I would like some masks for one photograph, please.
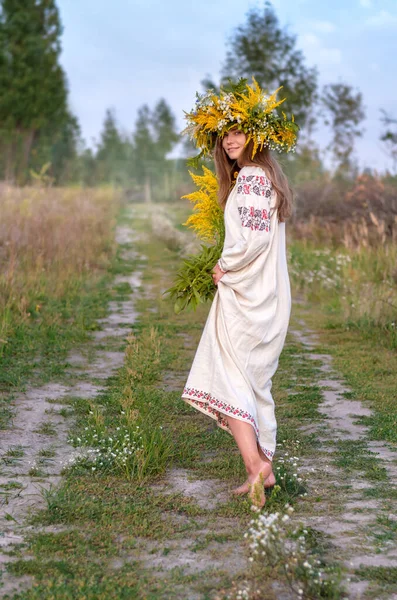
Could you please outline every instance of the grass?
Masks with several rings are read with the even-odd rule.
[[[211,568],[211,557],[222,556],[227,565],[229,549],[239,547],[244,554],[244,533],[252,516],[249,503],[241,498],[232,498],[213,509],[202,506],[195,497],[164,490],[166,468],[187,470],[191,479],[224,482],[225,488],[239,484],[245,477],[243,465],[232,437],[181,400],[180,393],[197,346],[208,309],[200,306],[196,313],[183,313],[176,317],[171,304],[163,300],[162,295],[178,265],[178,254],[150,235],[147,221],[136,218],[133,226],[141,236],[134,246],[135,252],[146,255],[147,261],[136,260],[135,266],[120,256],[110,267],[111,274],[128,274],[134,266],[143,270],[142,291],[152,290],[135,301],[140,316],[127,343],[125,365],[108,382],[106,389],[93,400],[69,398],[68,408],[75,422],[73,436],[76,444],[99,450],[103,460],[109,439],[117,437],[118,427],[134,435],[139,425],[140,448],[126,465],[114,460],[103,464],[83,462],[66,471],[63,485],[45,492],[46,509],[34,516],[33,525],[38,529],[30,534],[25,549],[17,551],[16,560],[9,568],[17,575],[29,574],[35,577],[35,587],[15,595],[18,600],[85,597],[91,599],[188,597],[189,592],[208,599],[231,590],[235,581],[242,582],[247,572],[233,573]],[[327,502],[326,511],[337,518],[343,508],[342,498],[349,493],[352,476],[365,475],[373,486],[363,492],[382,499],[389,493],[386,475],[375,456],[366,453],[365,445],[342,441],[332,459],[340,471],[339,487],[335,488],[327,473],[317,469],[314,494],[307,497],[305,481],[294,477],[294,462],[310,464],[328,456],[326,444],[319,441],[318,435],[302,432],[301,426],[326,426],[319,410],[322,395],[318,380],[323,377],[318,361],[308,360],[308,350],[289,336],[273,385],[279,428],[275,466],[278,487],[268,495],[266,511],[281,511],[287,502],[294,505],[298,520],[314,514]],[[294,319],[305,318],[310,326],[319,330],[324,351],[349,361],[351,372],[363,373],[360,357],[373,355],[373,337],[363,344],[358,330],[342,327],[339,313],[333,312],[331,294],[324,313],[310,304],[295,308]],[[310,552],[334,573],[336,582],[326,597],[340,599],[338,554],[327,535],[308,527]],[[206,565],[196,574],[179,567],[161,572],[161,560],[174,561],[178,546],[193,554]],[[378,375],[370,370],[365,384],[371,406],[382,405],[373,395]],[[390,523],[383,519],[379,524],[383,535],[373,542],[379,546],[396,535]],[[104,294],[106,298],[123,298],[130,290],[123,284]],[[390,367],[382,364],[384,393],[392,383],[392,361]],[[263,590],[269,590],[269,573],[264,570],[258,582]],[[355,379],[351,385],[352,398],[361,397]],[[392,350],[382,343],[379,350],[392,357]],[[54,526],[67,529],[58,532],[44,531]],[[378,573],[361,575],[376,580]],[[26,549],[33,559],[23,557]],[[343,347],[345,332],[348,350]],[[52,458],[44,452],[42,458]]]
[[[360,471],[370,481],[387,481],[388,477],[385,468],[380,466],[378,461],[376,461],[376,455],[368,450],[366,441],[350,440],[339,440],[337,449],[334,461],[337,466],[344,470],[345,474]]]
[[[193,554],[211,553],[214,547],[227,554],[238,538],[242,542],[245,529],[252,515],[249,501],[233,497],[211,510],[199,505],[194,497],[162,492],[164,469],[171,466],[177,469],[188,469],[192,479],[222,480],[234,486],[246,476],[232,437],[182,401],[180,397],[181,376],[185,377],[199,339],[208,308],[203,306],[197,312],[175,316],[171,305],[163,300],[161,293],[165,286],[162,276],[166,269],[177,268],[176,253],[163,248],[162,242],[147,237],[137,244],[136,251],[146,255],[148,261],[137,266],[144,268],[142,288],[150,284],[153,290],[150,298],[141,298],[135,303],[141,315],[127,344],[125,363],[116,376],[109,380],[107,388],[95,400],[70,399],[69,406],[74,413],[73,439],[85,439],[91,448],[102,448],[98,440],[113,437],[118,427],[134,430],[138,424],[143,440],[143,449],[130,463],[128,473],[125,467],[112,463],[92,471],[92,464],[77,464],[65,474],[64,484],[45,493],[47,508],[34,517],[35,526],[67,526],[68,532],[30,535],[28,549],[34,560],[25,561],[22,553],[12,567],[17,574],[28,573],[34,575],[37,587],[19,594],[17,598],[49,598],[55,589],[61,597],[77,597],[82,589],[88,597],[121,598],[133,581],[139,580],[139,592],[130,587],[137,598],[168,598],[171,590],[197,589],[203,594],[232,585],[230,574],[219,570],[211,573],[210,565],[197,577],[179,568],[168,572],[166,577],[159,577],[143,560],[151,541],[155,542],[154,553],[172,559],[177,545],[184,539]],[[280,464],[280,487],[268,500],[269,510],[276,510],[287,502],[294,503],[305,491],[304,485],[293,477],[292,466]],[[300,383],[308,389],[314,371],[303,366],[298,358],[300,350],[296,345],[285,357],[284,370],[292,368]],[[296,448],[297,431],[292,420],[284,436],[284,450]],[[308,400],[295,422],[296,426],[303,419],[311,420],[319,416]],[[111,559],[125,554],[135,558],[116,571],[108,567]],[[285,405],[280,410],[290,411],[290,401],[280,379],[280,395],[285,394]],[[112,589],[107,583],[99,574],[111,572]],[[137,220],[133,226],[146,232],[144,222]],[[123,261],[118,261],[117,272],[123,272]],[[165,374],[175,376],[175,381],[169,378],[162,383]],[[220,530],[218,525],[224,521],[230,525]],[[189,340],[189,349],[184,348],[185,340]],[[318,389],[313,396],[319,400]],[[132,270],[129,264],[124,272]]]
[[[42,457],[43,458],[53,458],[56,454],[55,450],[52,448],[44,448],[39,451],[38,456]]]
[[[35,431],[35,433],[38,433],[43,435],[52,436],[56,436],[57,432],[56,428],[54,424],[50,422],[43,422]]]
[[[297,316],[303,317],[309,327],[317,331],[321,341],[321,350],[332,356],[335,369],[342,375],[347,385],[351,388],[350,397],[361,401],[375,413],[370,417],[358,417],[357,421],[367,426],[369,438],[373,440],[383,440],[395,445],[397,441],[397,416],[396,389],[397,353],[384,345],[383,341],[379,340],[375,337],[368,337],[359,330],[349,330],[342,324],[329,328],[330,316],[317,305],[308,302],[305,306],[297,309]]]
[[[357,578],[369,580],[371,582],[369,592],[372,593],[372,597],[379,597],[378,594],[383,594],[387,593],[388,595],[383,597],[389,597],[395,590],[397,578],[397,567],[377,567],[362,567],[354,571]]]
[[[109,268],[115,256],[114,231],[115,219],[120,203],[117,194],[111,190],[67,189],[9,189],[2,190],[0,197],[3,225],[0,242],[2,250],[0,257],[1,274],[0,279],[0,390],[2,397],[0,404],[0,429],[6,427],[12,414],[10,406],[13,396],[29,382],[38,384],[63,375],[66,365],[66,355],[72,346],[87,340],[88,332],[97,327],[96,320],[105,315],[108,299]]]
[[[13,446],[15,447],[11,447],[5,452],[4,457],[15,458],[21,458],[25,455],[24,448],[21,446]]]
[[[309,327],[318,332],[324,352],[332,355],[335,367],[342,375],[352,390],[351,397],[363,401],[375,412],[372,417],[361,417],[358,421],[368,426],[370,439],[375,440],[385,440],[393,444],[397,442],[397,400],[396,385],[397,359],[397,284],[396,280],[397,246],[392,244],[375,247],[363,247],[350,253],[344,249],[319,249],[302,242],[293,242],[290,246],[292,280],[297,294],[304,298],[304,304],[296,307],[296,315],[304,319]]]

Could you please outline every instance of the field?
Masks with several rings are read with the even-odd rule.
[[[189,209],[183,202],[164,205],[128,204],[112,190],[28,189],[4,191],[0,254],[4,269],[1,281],[1,455],[0,471],[2,596],[17,599],[200,599],[391,598],[397,577],[395,508],[397,461],[397,332],[396,247],[393,243],[361,247],[306,241],[291,231],[288,247],[294,302],[290,330],[273,386],[279,426],[275,489],[269,491],[263,515],[253,512],[247,500],[230,496],[230,490],[244,478],[244,469],[232,437],[181,401],[180,396],[209,307],[177,315],[163,294],[193,238],[181,226]]]

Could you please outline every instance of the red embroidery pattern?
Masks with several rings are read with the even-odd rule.
[[[272,191],[272,185],[270,181],[264,176],[254,175],[239,175],[237,182],[237,193],[245,195],[255,194],[256,195],[268,198],[270,198]]]
[[[252,230],[264,231],[269,232],[270,230],[270,221],[268,211],[265,209],[256,209],[252,206],[249,207],[243,206],[238,208],[238,210],[240,215],[242,226],[250,228]]]
[[[236,408],[225,402],[219,400],[207,392],[193,388],[184,387],[183,396],[185,395],[189,396],[189,401],[197,405],[207,413],[215,416],[220,424],[227,429],[228,425],[227,421],[222,414],[222,412],[232,416],[237,416],[241,419],[252,424],[254,428],[257,437],[259,440],[259,431],[256,423],[252,415],[242,409]],[[261,448],[265,455],[272,459],[274,453],[273,451],[266,449],[261,446]]]

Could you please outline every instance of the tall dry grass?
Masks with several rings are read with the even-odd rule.
[[[10,341],[20,326],[35,318],[43,325],[47,319],[57,320],[57,316],[48,309],[56,300],[66,306],[71,298],[81,294],[84,281],[94,278],[104,272],[115,251],[114,230],[116,216],[120,206],[119,196],[112,189],[96,189],[16,188],[3,186],[0,191],[0,348]],[[59,321],[63,318],[59,313]]]
[[[386,243],[397,244],[397,183],[396,179],[363,174],[351,182],[332,180],[326,176],[302,183],[297,187],[294,213],[291,222],[295,239],[310,240],[315,243],[343,246],[350,249],[375,246]]]

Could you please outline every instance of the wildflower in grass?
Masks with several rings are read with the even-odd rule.
[[[91,471],[114,472],[112,473],[122,472],[129,478],[134,470],[136,458],[143,449],[142,442],[142,436],[137,425],[134,429],[118,427],[112,435],[106,435],[106,433],[98,434],[95,429],[84,428],[87,433],[83,438],[70,439],[71,444],[81,447],[85,447],[85,452],[81,451],[73,456],[73,460],[69,460],[65,467],[91,468]],[[91,447],[94,442],[96,447]]]
[[[333,570],[322,564],[312,553],[309,541],[309,530],[298,524],[293,524],[291,520],[294,510],[290,505],[286,504],[283,511],[272,513],[260,513],[251,522],[246,536],[248,540],[252,558],[257,566],[269,567],[283,575],[291,588],[300,598],[306,598],[315,600],[319,598],[336,597],[336,595],[330,595],[331,588],[339,584]]]

